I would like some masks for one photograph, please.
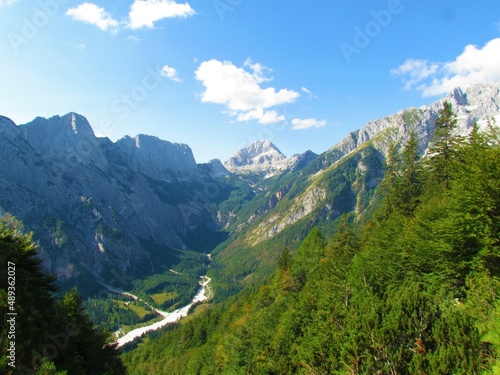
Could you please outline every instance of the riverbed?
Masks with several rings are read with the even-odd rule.
[[[192,305],[198,302],[202,302],[208,299],[210,294],[209,288],[208,286],[211,280],[211,279],[205,276],[201,276],[200,288],[192,300],[190,304],[171,312],[167,312],[155,309],[156,313],[164,317],[164,319],[160,321],[147,326],[142,327],[132,330],[122,337],[118,338],[116,342],[118,347],[119,347],[131,342],[142,335],[147,332],[156,330],[163,327],[168,324],[174,323],[180,319],[186,317]],[[137,299],[137,297],[129,293],[122,293],[134,299]]]

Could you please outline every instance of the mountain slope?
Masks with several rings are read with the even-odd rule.
[[[459,89],[429,106],[408,109],[369,123],[362,129],[351,133],[338,144],[319,156],[303,169],[282,174],[270,180],[265,194],[257,197],[239,211],[247,216],[233,219],[240,224],[235,228],[229,240],[219,246],[215,251],[214,264],[212,270],[216,288],[220,288],[219,293],[224,296],[237,290],[247,283],[252,283],[271,273],[283,247],[296,248],[305,235],[315,226],[321,227],[327,235],[332,233],[335,220],[344,213],[353,212],[360,221],[366,220],[370,215],[377,199],[376,189],[382,176],[389,143],[394,142],[401,147],[408,139],[411,131],[415,131],[419,142],[419,150],[422,155],[426,152],[438,115],[444,101],[449,101],[457,115],[459,134],[466,135],[476,121],[485,128],[488,119],[500,117],[500,83],[495,84],[474,86],[463,92]],[[266,205],[273,209],[262,210]]]
[[[156,372],[166,374],[208,373],[213,374],[401,374],[495,374],[499,368],[500,339],[498,335],[500,307],[497,302],[500,294],[500,242],[498,238],[500,227],[500,131],[498,127],[485,134],[476,133],[466,141],[453,143],[452,149],[460,156],[449,159],[454,167],[448,184],[429,173],[423,164],[428,162],[417,158],[417,181],[424,180],[423,191],[413,191],[412,198],[419,198],[415,211],[407,212],[407,197],[399,201],[386,194],[374,220],[360,228],[346,214],[339,222],[335,233],[329,241],[316,227],[304,238],[293,257],[287,249],[282,249],[271,276],[257,287],[247,288],[241,293],[217,305],[200,315],[123,356],[128,369],[133,373]],[[397,167],[396,178],[384,180],[389,190],[398,189],[413,172],[403,163]]]
[[[418,135],[421,155],[425,153],[443,100],[450,100],[459,120],[459,132],[465,135],[475,121],[485,124],[488,119],[499,115],[499,83],[472,87],[464,91],[457,89],[441,100],[429,106],[408,109],[369,123],[362,129],[351,133],[341,142],[319,156],[309,152],[287,158],[270,141],[262,141],[241,150],[223,166],[220,160],[197,166],[189,146],[170,143],[151,136],[126,137],[114,143],[106,138],[96,138],[85,117],[73,113],[48,119],[38,118],[28,124],[17,126],[7,118],[0,116],[0,212],[8,211],[23,220],[41,244],[46,268],[60,278],[66,287],[77,284],[96,291],[99,281],[127,280],[164,271],[178,263],[187,249],[207,252],[225,240],[215,251],[212,271],[222,299],[229,284],[237,291],[246,282],[255,281],[270,273],[283,246],[294,248],[315,225],[332,232],[332,224],[342,213],[354,212],[361,221],[370,216],[372,202],[378,199],[375,191],[381,177],[389,142],[404,144],[413,129]]]
[[[42,244],[44,264],[65,286],[78,285],[89,292],[98,288],[97,280],[108,283],[115,283],[165,271],[180,261],[183,249],[207,251],[222,238],[213,214],[207,207],[208,203],[224,200],[232,187],[222,186],[207,173],[201,173],[188,146],[169,143],[150,136],[139,135],[134,139],[127,137],[115,143],[109,140],[95,137],[85,117],[72,113],[62,117],[56,116],[49,119],[39,118],[28,124],[17,126],[7,118],[0,118],[0,210],[7,211],[23,220],[27,227],[35,232],[36,238]],[[206,194],[207,186],[217,187],[216,193]]]
[[[300,155],[295,155],[291,157],[287,158],[273,143],[267,140],[258,141],[250,145],[235,152],[234,156],[224,163],[226,169],[238,175],[256,175],[260,176],[264,179],[274,176],[282,172],[298,167],[305,166],[317,156],[310,151]]]

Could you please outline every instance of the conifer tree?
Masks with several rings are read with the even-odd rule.
[[[433,177],[436,182],[444,184],[445,189],[450,189],[450,182],[452,165],[456,153],[456,149],[459,138],[453,134],[457,126],[457,119],[450,102],[445,101],[442,108],[439,112],[439,116],[434,123],[436,125],[429,149],[429,164]]]
[[[405,146],[402,153],[402,159],[401,174],[398,180],[397,189],[398,205],[403,214],[408,217],[412,216],[417,206],[420,202],[420,199],[423,192],[423,169],[421,165],[421,159],[418,150],[418,140],[415,132],[411,131],[410,137]]]
[[[55,295],[56,289],[53,284],[55,278],[43,272],[37,250],[30,234],[23,234],[22,224],[10,216],[0,220],[0,295],[0,317],[2,321],[0,333],[0,374],[28,374],[32,373],[61,375],[67,373],[73,375],[95,374],[120,375],[126,373],[114,345],[110,345],[108,341],[109,334],[97,331],[83,309],[81,298],[75,289],[58,300]],[[15,341],[15,368],[8,364],[13,361],[5,354],[10,341]],[[6,322],[7,317],[15,317],[15,338],[7,340],[10,327]],[[7,315],[8,312],[17,315]]]
[[[44,345],[48,339],[48,333],[51,327],[52,318],[55,313],[52,294],[55,290],[53,283],[55,279],[43,273],[41,267],[41,261],[37,256],[36,248],[32,240],[31,234],[23,234],[23,227],[21,223],[8,214],[0,223],[0,319],[2,319],[0,373],[7,374],[15,369],[8,366],[9,360],[5,354],[10,341],[15,342],[15,360],[16,368],[34,369],[41,360]],[[10,325],[6,323],[8,313],[17,314],[8,317],[14,319],[15,340],[7,340]]]
[[[384,198],[383,201],[383,207],[380,211],[381,215],[386,217],[392,212],[397,199],[396,196],[396,186],[400,168],[400,158],[398,152],[398,146],[396,142],[392,141],[389,145],[388,148],[385,166],[384,177],[380,185],[379,191]]]

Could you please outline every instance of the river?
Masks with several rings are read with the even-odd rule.
[[[211,279],[205,276],[201,276],[202,280],[200,283],[200,289],[189,304],[179,309],[170,312],[166,312],[155,309],[156,313],[164,317],[164,319],[153,324],[132,330],[122,337],[119,338],[116,342],[118,347],[131,342],[145,333],[151,331],[161,328],[168,324],[174,323],[180,319],[187,316],[189,310],[193,304],[207,300],[209,297],[209,291],[208,284],[210,283]],[[111,291],[126,295],[134,299],[138,299],[137,296],[108,287]]]

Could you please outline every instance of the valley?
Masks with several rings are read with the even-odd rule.
[[[453,232],[474,250],[455,268],[455,256],[439,236],[439,229],[455,220],[471,220],[470,227],[477,225],[477,218],[463,217],[454,209],[461,206],[460,195],[466,196],[466,180],[495,205],[496,121],[500,121],[499,83],[458,89],[429,106],[408,109],[370,122],[318,156],[310,151],[287,157],[271,142],[264,139],[237,151],[230,160],[197,164],[189,147],[142,134],[113,141],[95,136],[88,121],[76,112],[19,125],[0,116],[0,213],[14,215],[24,223],[38,245],[44,271],[57,276],[58,296],[77,288],[89,318],[100,330],[115,332],[115,342],[125,353],[122,359],[132,373],[146,373],[149,366],[164,367],[164,373],[193,374],[204,368],[205,373],[276,373],[281,367],[294,374],[305,364],[326,373],[333,368],[366,366],[366,373],[383,373],[407,366],[391,355],[393,350],[404,353],[406,363],[413,360],[408,348],[419,334],[437,351],[442,339],[429,333],[435,319],[448,331],[453,323],[449,298],[470,299],[470,311],[458,317],[470,323],[481,313],[473,283],[486,283],[496,290],[496,249],[496,211],[490,214],[492,230],[476,227],[489,242],[482,245]],[[448,193],[426,171],[435,149],[435,135],[446,102],[457,118],[453,131],[459,155],[468,162],[454,166],[456,192]],[[403,316],[388,315],[414,330],[397,348],[388,343],[385,329],[398,331],[386,312],[412,305],[411,288],[422,291],[414,302],[428,307],[438,315],[426,316],[418,305],[413,312],[427,324],[419,328]],[[400,169],[410,145],[419,192],[400,192],[408,166]],[[361,349],[371,353],[371,364],[344,348],[361,348],[365,339],[354,337],[357,331],[378,336],[372,347]],[[441,263],[433,263],[424,246],[449,249],[438,251]],[[436,225],[435,238],[422,236],[426,220]],[[482,173],[487,177],[485,190],[468,180]],[[409,206],[400,202],[405,193],[416,197]],[[413,250],[434,267],[428,268],[414,257]],[[483,332],[489,332],[498,323],[489,320]],[[488,315],[495,311],[491,295],[488,300]],[[395,186],[388,183],[393,161]],[[478,340],[471,351],[486,350]],[[468,149],[472,142],[483,142],[479,149]],[[440,205],[444,206],[441,220],[435,222]],[[432,368],[421,360],[416,368]],[[196,314],[182,321],[196,305]],[[292,354],[283,353],[284,347],[293,347]],[[476,207],[486,207],[469,196]],[[364,315],[370,304],[374,315]],[[364,324],[387,327],[369,329]],[[407,241],[417,237],[419,246]],[[156,352],[155,360],[143,360]],[[475,131],[485,134],[471,139]],[[390,203],[392,189],[398,190]],[[445,289],[438,291],[439,279]]]
[[[187,316],[190,310],[194,304],[205,301],[210,298],[209,284],[211,279],[203,275],[200,287],[190,304],[177,309],[171,312],[167,312],[155,309],[156,314],[160,315],[163,319],[157,322],[138,328],[133,329],[125,334],[122,330],[117,331],[114,335],[118,338],[116,342],[118,347],[122,346],[131,342],[135,339],[150,331],[158,330],[168,324],[174,323]],[[134,300],[138,300],[138,297],[129,293],[116,290],[111,290],[111,291],[130,297]],[[120,334],[124,333],[124,335]]]
[[[408,0],[354,1],[130,0],[120,1],[0,0],[0,263],[0,375],[500,375],[500,2]]]

